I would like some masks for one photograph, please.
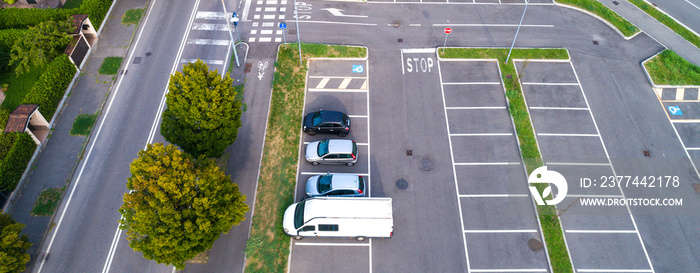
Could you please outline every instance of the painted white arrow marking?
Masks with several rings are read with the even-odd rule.
[[[259,72],[258,75],[259,80],[262,80],[263,76],[264,76],[264,72]]]
[[[342,13],[342,10],[335,8],[328,8],[324,9],[320,9],[329,11],[332,15],[340,17],[354,17],[367,18],[367,16],[361,15],[346,15]]]

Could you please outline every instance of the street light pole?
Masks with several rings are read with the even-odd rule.
[[[521,17],[520,22],[516,31],[513,41],[509,50],[507,58],[505,62],[507,63],[511,54],[511,52],[512,50],[517,37],[521,26],[529,3],[529,0],[526,0],[526,3],[525,8]]]
[[[300,33],[298,21],[299,19],[298,13],[297,4],[296,0],[294,0],[294,10],[297,34],[298,44],[299,57],[300,61],[300,66],[303,66],[302,61],[301,45],[300,40]]]
[[[230,38],[230,42],[235,58],[237,68],[239,66],[240,66],[239,60],[237,54],[235,43],[233,36],[231,26],[230,28],[230,23],[227,16],[228,13],[227,13],[225,5],[224,0],[221,0],[224,12],[224,18],[226,22]]]

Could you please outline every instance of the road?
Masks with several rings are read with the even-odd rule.
[[[536,272],[550,271],[545,254],[525,248],[529,239],[542,239],[532,201],[527,197],[526,176],[518,162],[516,144],[495,64],[486,62],[451,62],[438,60],[433,49],[445,41],[444,26],[454,30],[447,40],[447,46],[505,47],[511,44],[523,6],[507,3],[491,5],[408,3],[355,3],[312,1],[299,2],[299,30],[292,19],[293,2],[282,0],[226,4],[229,11],[238,10],[243,20],[238,27],[240,37],[250,45],[249,59],[255,77],[246,77],[244,124],[232,149],[227,171],[252,204],[267,113],[274,52],[281,39],[293,40],[298,31],[303,42],[364,45],[369,48],[366,79],[369,87],[364,96],[348,98],[330,93],[318,103],[333,99],[335,107],[350,109],[366,127],[355,136],[368,146],[362,172],[370,175],[370,195],[394,197],[396,236],[390,240],[373,240],[355,249],[293,245],[291,271],[328,270],[311,261],[326,249],[337,262],[360,261],[337,271],[445,271],[532,270]],[[148,142],[164,142],[158,131],[159,113],[169,74],[187,61],[199,58],[221,70],[227,65],[227,33],[220,30],[224,16],[220,1],[173,2],[152,0],[132,50],[127,73],[119,78],[83,161],[58,211],[57,225],[41,248],[51,256],[33,269],[45,272],[169,272],[172,268],[142,258],[141,254],[131,250],[117,225],[129,164]],[[678,175],[682,181],[681,187],[668,189],[667,196],[682,196],[688,207],[697,207],[691,184],[698,182],[681,140],[642,73],[639,63],[663,48],[643,33],[627,42],[606,25],[583,13],[554,6],[544,1],[529,7],[516,47],[565,47],[571,53],[570,70],[562,75],[569,80],[576,74],[576,89],[570,96],[586,99],[588,118],[576,117],[572,120],[595,124],[595,130],[575,133],[596,135],[604,153],[589,156],[595,160],[605,160],[615,173],[627,175]],[[605,226],[611,220],[594,213],[569,213],[561,217],[575,269],[699,272],[698,251],[692,244],[700,235],[695,228],[700,220],[694,211],[663,211],[624,207],[617,215],[633,227]],[[246,221],[218,240],[210,253],[209,263],[187,265],[186,272],[242,271],[243,251],[251,213]],[[537,109],[532,109],[543,89],[524,89],[536,132],[546,134],[549,127],[563,122],[536,114]],[[586,151],[588,142],[568,137],[552,145],[546,144],[545,135],[538,137],[545,160],[554,155],[549,150]],[[527,76],[540,74],[540,82],[549,83],[555,72],[533,65],[520,70]],[[583,228],[595,228],[609,235],[579,239]],[[649,191],[624,188],[627,197],[649,196]],[[613,252],[609,245],[625,246],[632,241],[630,253]],[[394,183],[402,177],[411,185],[406,191],[397,190]],[[288,24],[286,37],[274,27],[283,20]],[[345,77],[349,75],[328,72],[317,77]],[[655,161],[651,163],[640,151],[649,149]],[[506,175],[504,183],[491,183]],[[475,90],[455,86],[480,86]],[[141,57],[140,64],[133,63],[133,57]],[[577,180],[569,179],[572,188]],[[513,195],[506,198],[491,195]]]

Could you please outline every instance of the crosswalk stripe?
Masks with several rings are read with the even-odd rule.
[[[339,89],[346,89],[349,84],[350,83],[352,79],[348,78],[347,78],[343,79],[343,80],[338,88]]]
[[[331,78],[323,78],[316,87],[316,89],[323,89],[330,79]]]
[[[257,40],[260,42],[271,42],[272,40],[272,38],[270,37],[261,37]]]
[[[209,65],[223,65],[225,61],[221,60],[201,60],[205,63]],[[197,59],[181,59],[181,63],[193,63],[197,61]]]
[[[225,19],[229,17],[229,15],[222,12],[212,12],[198,11],[195,16],[196,19],[203,19],[207,20],[218,19]]]
[[[205,39],[188,39],[187,44],[207,45],[219,45],[228,46],[230,41],[228,40],[223,40]]]
[[[194,23],[192,27],[193,30],[205,30],[224,31],[228,31],[228,28],[226,24],[218,24],[198,23]]]
[[[274,32],[271,30],[260,30],[260,34],[263,35],[270,35]]]

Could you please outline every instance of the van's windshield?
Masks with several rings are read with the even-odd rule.
[[[295,209],[294,218],[294,225],[295,229],[299,229],[304,223],[303,217],[304,213],[305,201],[300,201],[302,202],[298,203]]]

